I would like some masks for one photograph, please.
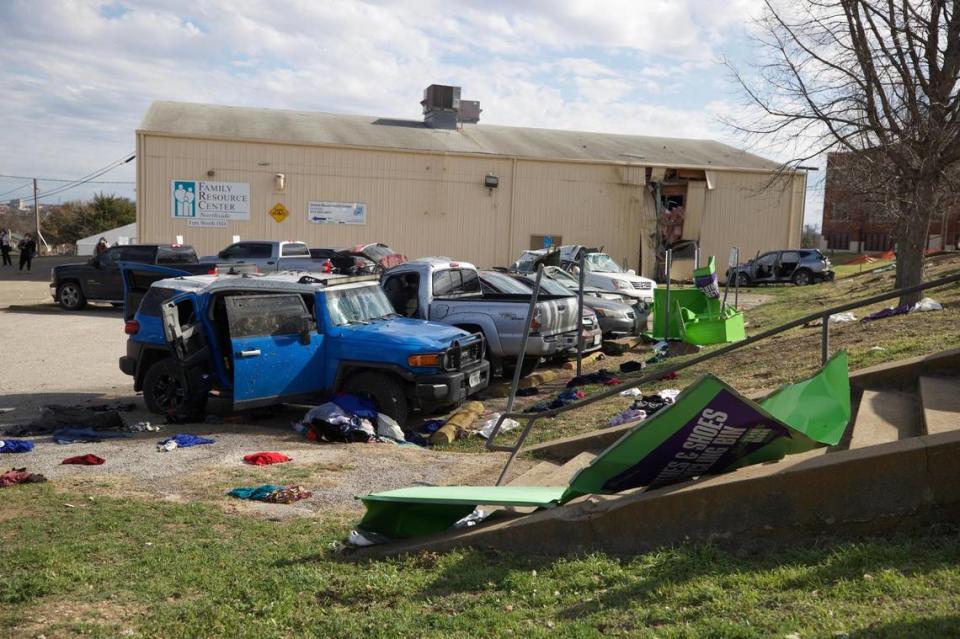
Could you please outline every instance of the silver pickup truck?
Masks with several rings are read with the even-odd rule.
[[[529,294],[483,293],[476,266],[442,257],[417,259],[389,269],[381,279],[381,285],[394,308],[401,315],[452,325],[468,331],[482,333],[487,343],[487,352],[493,365],[501,367],[504,373],[509,374],[517,364],[530,298]],[[581,316],[576,298],[550,295],[543,292],[539,298],[531,324],[525,359],[520,363],[522,375],[533,371],[541,357],[550,357],[563,348],[562,335],[576,330]]]
[[[202,261],[210,261],[222,264],[254,264],[260,272],[295,271],[324,271],[329,259],[313,259],[309,249],[304,242],[258,240],[254,241],[241,241],[230,245],[214,256],[204,257]]]

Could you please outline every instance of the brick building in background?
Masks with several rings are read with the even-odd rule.
[[[822,227],[822,237],[828,249],[857,252],[884,251],[895,248],[895,221],[878,208],[870,203],[868,198],[858,191],[854,180],[842,176],[854,156],[848,153],[829,153],[827,162]],[[956,250],[960,243],[960,202],[956,202],[946,210],[946,238],[942,236],[944,221],[944,211],[935,212],[931,218],[927,244],[928,249]]]

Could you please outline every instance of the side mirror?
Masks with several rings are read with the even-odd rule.
[[[218,255],[218,259],[226,259],[226,251],[221,251],[216,255]]]
[[[636,271],[633,269],[628,269],[627,274],[632,275],[636,275]]]
[[[98,269],[102,268],[102,264],[100,259],[99,256],[96,256],[90,259],[92,260],[90,261],[91,265]]]

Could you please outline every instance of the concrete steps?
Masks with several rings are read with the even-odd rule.
[[[916,394],[897,390],[864,390],[854,422],[848,449],[854,449],[897,441],[920,435],[920,413]]]
[[[922,376],[919,381],[919,393],[923,408],[923,421],[926,434],[936,434],[960,428],[960,377],[942,377]]]

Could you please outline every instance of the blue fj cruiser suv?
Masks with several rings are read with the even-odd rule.
[[[123,265],[127,354],[119,359],[121,371],[133,377],[135,390],[143,392],[147,408],[158,413],[202,407],[210,393],[231,399],[235,410],[285,402],[311,401],[327,393],[346,392],[371,398],[380,410],[403,424],[412,408],[432,410],[456,405],[487,386],[490,374],[482,337],[448,325],[397,316],[374,277],[346,277],[288,272],[269,275],[191,275],[169,268],[129,263]]]

